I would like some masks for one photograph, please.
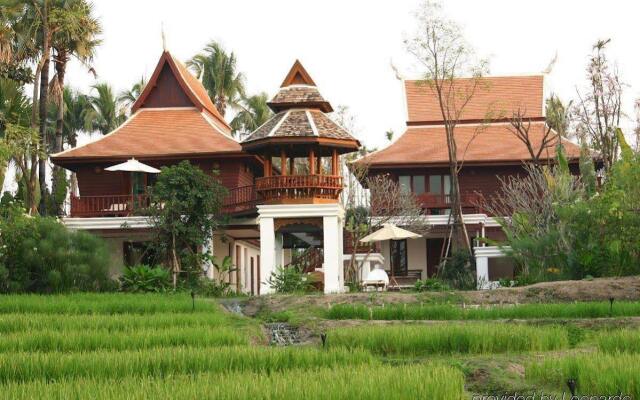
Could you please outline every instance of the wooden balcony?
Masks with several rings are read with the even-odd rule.
[[[70,200],[70,217],[78,218],[97,217],[122,217],[138,215],[144,215],[146,209],[150,203],[149,195],[143,194],[141,195],[115,195],[93,196],[72,196]],[[223,201],[222,212],[225,214],[231,214],[235,215],[243,213],[249,213],[255,210],[258,198],[254,185],[249,185],[230,189],[228,195]]]
[[[417,196],[418,201],[422,204],[422,208],[426,210],[428,214],[435,213],[435,210],[443,210],[451,208],[451,195],[440,194],[424,193]],[[482,213],[482,206],[483,196],[479,193],[461,193],[461,199],[462,207],[464,213]]]
[[[318,199],[332,201],[337,201],[343,188],[343,181],[342,176],[334,175],[281,175],[256,178],[256,190],[263,200],[267,202],[294,202],[298,200]]]

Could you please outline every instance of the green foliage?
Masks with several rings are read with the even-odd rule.
[[[424,280],[417,280],[414,285],[414,289],[419,292],[428,291],[445,291],[450,290],[449,285],[441,280],[436,278],[428,278]]]
[[[475,290],[477,287],[475,271],[475,258],[465,250],[455,250],[452,254],[446,261],[446,263],[438,269],[438,278],[439,278],[451,287],[462,290]]]
[[[636,354],[616,354],[610,355],[595,353],[590,353],[584,355],[557,357],[546,357],[526,366],[526,377],[530,382],[558,388],[566,387],[566,382],[569,377],[576,379],[578,394],[615,394],[622,393],[632,399],[640,398],[640,380],[637,379],[640,374],[640,356]]]
[[[303,272],[300,267],[293,265],[286,267],[278,266],[268,279],[267,282],[276,293],[285,293],[308,292],[313,290],[313,280],[310,279],[309,275]]]
[[[168,167],[163,167],[154,186],[150,188],[151,196],[151,204],[148,211],[154,226],[155,235],[154,246],[158,254],[164,255],[167,260],[177,259],[179,264],[173,266],[174,275],[183,270],[195,281],[202,275],[201,265],[207,255],[198,254],[195,250],[205,245],[211,238],[214,231],[218,228],[223,199],[227,192],[226,188],[216,179],[185,160],[176,165]]]
[[[464,324],[466,325],[396,326],[364,326],[334,329],[328,332],[328,342],[331,347],[368,350],[383,355],[420,356],[430,354],[486,354],[512,352],[543,351],[564,349],[569,346],[566,330],[560,327],[534,327],[514,324],[507,329],[500,325],[480,324]]]
[[[208,373],[181,375],[171,372],[161,377],[126,377],[118,380],[118,384],[108,384],[97,378],[61,379],[54,382],[36,381],[25,383],[11,383],[3,386],[3,394],[12,399],[55,398],[89,398],[99,400],[126,398],[216,399],[224,400],[275,399],[285,400],[351,399],[396,400],[420,397],[432,399],[460,400],[465,398],[463,373],[456,369],[440,365],[426,364],[427,365],[385,366],[376,365],[340,366],[308,369],[304,368],[272,373],[246,372]]]
[[[360,304],[338,304],[331,307],[326,314],[326,318],[331,319],[394,320],[487,320],[510,319],[534,319],[557,318],[563,319],[590,318],[602,318],[610,316],[610,302],[559,303],[553,304],[524,304],[512,306],[499,306],[476,308],[465,308],[455,305],[391,304],[383,306],[370,307]],[[640,302],[616,302],[612,310],[612,317],[619,317],[640,316]]]
[[[53,218],[33,217],[26,216],[17,205],[3,209],[3,214],[0,220],[0,274],[4,277],[0,281],[0,292],[32,292],[43,293],[71,291],[69,290],[98,291],[112,289],[113,285],[108,275],[109,252],[102,240],[84,231],[73,232],[68,230],[59,222]]]
[[[170,275],[168,270],[160,266],[151,267],[146,265],[137,265],[130,267],[126,267],[121,277],[120,278],[121,290],[129,292],[161,292],[170,288]]]

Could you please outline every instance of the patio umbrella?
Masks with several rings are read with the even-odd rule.
[[[139,161],[133,158],[123,163],[108,167],[104,170],[111,171],[142,172],[147,173],[151,173],[156,174],[162,172],[158,169],[150,166],[143,163]]]
[[[368,235],[359,241],[366,243],[389,240],[397,240],[418,238],[421,237],[420,235],[398,227],[393,224],[384,224],[383,228],[379,229],[379,230]]]

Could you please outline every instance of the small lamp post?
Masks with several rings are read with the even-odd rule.
[[[326,347],[327,334],[324,332],[323,331],[320,335],[320,336],[322,343],[323,348],[327,348]]]
[[[190,294],[191,294],[192,302],[192,311],[195,311],[195,297],[196,295],[194,290],[192,290]]]
[[[613,304],[615,299],[613,298],[615,297],[611,297],[609,298],[610,306],[609,316],[612,317],[613,311]]]
[[[570,391],[572,396],[575,396],[576,394],[577,381],[573,378],[569,378],[567,381],[567,385]]]

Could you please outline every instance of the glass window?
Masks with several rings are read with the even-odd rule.
[[[412,190],[414,194],[419,195],[424,193],[425,191],[425,181],[424,176],[413,176],[412,181]]]
[[[399,180],[398,181],[400,188],[401,192],[408,193],[411,191],[411,177],[409,176],[399,176]]]
[[[407,240],[391,240],[390,243],[391,260],[390,260],[392,276],[406,276],[408,271],[407,254]]]
[[[444,194],[446,195],[450,195],[451,191],[451,179],[450,175],[444,175]]]
[[[440,175],[430,175],[429,178],[429,193],[436,194],[441,194],[442,192],[442,176]]]

